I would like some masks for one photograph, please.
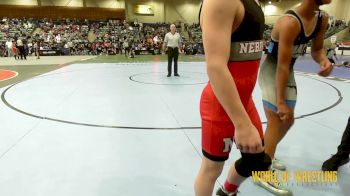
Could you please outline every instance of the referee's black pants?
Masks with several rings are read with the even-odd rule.
[[[167,50],[168,56],[168,75],[170,76],[172,72],[172,62],[174,58],[174,75],[178,75],[178,60],[179,52],[178,47],[173,47],[175,48],[169,47],[168,48],[168,52]]]
[[[21,58],[21,60],[23,60],[23,56],[26,61],[26,52],[24,46],[18,46],[19,54],[19,55]]]

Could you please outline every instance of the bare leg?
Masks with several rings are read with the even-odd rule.
[[[224,162],[215,162],[203,157],[201,167],[195,181],[195,195],[198,196],[212,196],[212,194],[216,180],[220,175],[222,171],[224,164]]]
[[[292,123],[288,124],[284,124],[280,119],[277,113],[274,112],[266,108],[264,108],[267,119],[267,126],[264,138],[265,146],[265,152],[272,158],[270,159],[274,159],[275,155],[275,152],[278,144],[284,137],[290,128],[293,124],[294,120]]]
[[[195,190],[196,196],[212,196],[213,191],[215,183],[217,179],[220,175],[222,171],[224,164],[224,162],[215,162],[203,157],[201,167],[196,179],[195,186]],[[237,185],[237,186],[241,184],[246,178],[239,175],[236,170],[234,164],[230,167],[230,169],[229,173],[227,177],[227,181],[231,184]]]
[[[231,184],[237,185],[237,186],[241,184],[246,178],[239,175],[236,170],[234,163],[233,165],[231,165],[228,176],[227,177],[227,181]]]

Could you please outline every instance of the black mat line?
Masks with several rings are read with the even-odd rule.
[[[1,99],[4,104],[11,109],[25,115],[40,119],[45,120],[53,121],[63,123],[75,125],[94,127],[106,128],[123,129],[149,130],[176,130],[183,129],[181,130],[192,129],[201,129],[201,127],[181,127],[183,126],[175,127],[143,127],[129,126],[111,125],[107,125],[93,124],[76,122],[72,121],[68,121],[54,118],[37,115],[21,110],[12,105],[6,100],[5,96],[7,91],[8,91],[13,87],[22,82],[18,82],[10,86],[3,91],[1,95]],[[309,77],[307,77],[312,79],[326,84],[333,88],[337,92],[338,96],[338,100],[336,102],[329,106],[315,112],[309,113],[294,118],[296,119],[301,119],[306,117],[311,116],[324,112],[333,108],[342,102],[343,98],[341,93],[340,90],[331,84],[321,80],[315,78]],[[262,122],[262,124],[266,124],[266,122]],[[303,76],[306,77],[308,76]]]
[[[179,84],[181,83],[175,84],[162,84],[158,83],[146,82],[139,81],[134,79],[135,76],[147,74],[148,73],[138,73],[140,74],[135,74],[130,76],[129,79],[130,80],[134,82],[141,83],[139,84],[144,84],[161,85],[194,85],[205,84],[208,82],[201,82],[186,84]],[[207,73],[197,72],[189,72],[185,71],[188,73],[192,73],[205,74]],[[166,77],[167,72],[155,72],[158,73],[164,73],[164,77]],[[153,72],[147,72],[150,73],[155,73]],[[173,77],[175,77],[174,75]]]

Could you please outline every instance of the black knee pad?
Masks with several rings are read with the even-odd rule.
[[[249,177],[252,175],[252,171],[265,171],[269,170],[269,168],[272,162],[270,157],[264,152],[255,154],[245,153],[240,153],[242,154],[242,158],[241,158],[235,162],[235,167],[238,174],[244,177]]]

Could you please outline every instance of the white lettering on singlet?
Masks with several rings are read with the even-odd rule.
[[[249,42],[239,43],[239,48],[240,46],[239,53],[242,54],[247,54],[259,52],[263,51],[263,42],[261,41],[252,41],[254,42]]]
[[[247,53],[248,51],[248,43],[240,43],[240,53]]]
[[[295,45],[293,48],[292,56],[293,58],[297,58],[305,53],[307,48],[307,44],[301,44],[299,45]]]
[[[232,147],[233,143],[233,139],[231,138],[224,138],[223,141],[225,145],[225,147],[223,151],[224,152],[229,152]]]
[[[260,49],[260,43],[259,42],[255,42],[255,51],[259,51]]]
[[[255,43],[254,42],[250,42],[249,45],[249,52],[247,53],[254,53],[255,52],[254,47],[255,47]]]

